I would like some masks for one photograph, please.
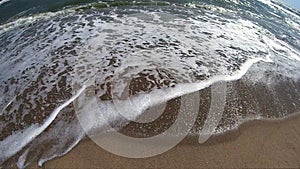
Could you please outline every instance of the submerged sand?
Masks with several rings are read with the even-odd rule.
[[[185,139],[178,145],[169,151],[160,155],[154,157],[142,159],[131,159],[118,156],[110,153],[102,149],[89,139],[83,141],[65,156],[49,161],[44,164],[43,168],[300,168],[300,115],[298,114],[287,118],[283,120],[274,120],[270,121],[262,120],[256,120],[247,122],[243,124],[236,130],[230,131],[223,134],[211,137],[206,143],[200,145],[197,141],[197,137],[189,137]],[[29,168],[37,168],[36,164]]]

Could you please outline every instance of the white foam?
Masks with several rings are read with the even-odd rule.
[[[247,71],[252,65],[260,61],[265,61],[269,62],[272,60],[265,60],[261,58],[257,58],[246,61],[242,66],[240,70],[236,72],[232,75],[225,75],[216,76],[208,80],[203,81],[196,83],[184,83],[178,84],[174,87],[170,88],[158,89],[153,90],[149,93],[145,94],[139,94],[128,99],[124,100],[102,101],[99,102],[95,96],[85,95],[81,95],[82,98],[77,100],[78,107],[77,110],[78,116],[82,126],[87,133],[91,133],[95,130],[99,132],[104,130],[108,126],[110,122],[113,122],[119,119],[121,115],[127,118],[127,120],[133,121],[143,113],[147,109],[159,104],[164,103],[171,99],[198,91],[208,87],[215,83],[222,81],[232,81],[240,79]],[[145,98],[150,98],[145,102]]]
[[[43,19],[47,19],[60,14],[69,13],[74,12],[73,9],[66,9],[62,11],[53,12],[49,12],[36,14],[32,16],[30,16],[22,17],[14,21],[6,23],[2,25],[0,25],[0,34],[1,34],[8,31],[18,27],[30,24],[38,21]]]
[[[5,3],[11,1],[9,0],[1,0],[0,2],[0,6]]]
[[[290,11],[285,9],[279,5],[277,4],[276,3],[280,3],[285,6],[287,6],[281,2],[283,1],[276,0],[273,0],[274,2],[270,1],[272,0],[257,0],[259,1],[266,4],[275,10],[279,10],[298,19],[299,21],[300,17],[300,16],[299,16],[296,14]],[[275,1],[277,2],[275,3],[274,3]]]
[[[0,141],[0,150],[3,154],[1,156],[0,162],[10,157],[15,154],[39,135],[54,121],[56,117],[63,108],[67,106],[71,103],[84,91],[86,86],[83,86],[77,93],[64,103],[55,109],[42,125],[34,124],[23,130],[19,131],[18,131],[4,139],[4,140]]]

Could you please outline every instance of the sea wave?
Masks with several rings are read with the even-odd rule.
[[[114,97],[119,98],[128,119],[134,120],[146,110],[163,102],[168,102],[192,92],[205,91],[212,85],[221,81],[226,81],[234,84],[242,81],[239,87],[232,87],[228,95],[233,97],[232,91],[239,90],[244,86],[245,90],[261,87],[265,97],[276,96],[270,102],[279,103],[278,93],[282,90],[277,84],[285,83],[294,93],[284,93],[285,101],[296,100],[290,103],[278,104],[278,108],[283,112],[262,114],[270,109],[260,105],[253,108],[252,114],[242,114],[246,111],[237,103],[230,105],[221,124],[214,133],[221,133],[234,128],[242,121],[250,118],[284,117],[299,107],[299,93],[298,86],[300,77],[299,64],[300,60],[299,43],[299,14],[290,10],[278,10],[278,4],[271,2],[269,12],[273,17],[267,17],[257,12],[266,8],[262,4],[252,7],[247,3],[234,3],[228,2],[212,4],[198,3],[178,4],[174,3],[116,2],[103,2],[71,7],[57,12],[42,13],[20,18],[0,26],[0,101],[0,149],[3,153],[0,157],[0,163],[5,166],[10,165],[9,160],[14,155],[19,157],[17,164],[21,168],[34,161],[39,161],[40,166],[46,161],[67,152],[83,138],[86,133],[105,129],[104,117],[121,129],[125,126],[114,103]],[[85,123],[79,122],[75,110],[78,105],[85,106],[82,116]],[[259,104],[257,99],[249,99],[252,105]],[[152,98],[150,102],[145,102],[145,96]],[[127,97],[122,96],[125,90],[129,91]],[[54,145],[52,148],[42,146],[47,144]],[[82,126],[88,128],[87,132],[82,130]],[[98,107],[105,111],[97,112]],[[274,23],[273,28],[267,23]],[[114,88],[110,87],[114,82]]]

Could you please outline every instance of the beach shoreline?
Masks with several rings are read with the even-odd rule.
[[[252,120],[244,123],[237,129],[226,132],[223,134],[212,136],[205,144],[198,144],[196,136],[191,136],[186,138],[178,145],[173,148],[169,151],[157,156],[143,159],[132,159],[118,156],[110,153],[104,150],[97,145],[90,139],[83,140],[72,150],[67,154],[61,157],[49,161],[44,164],[42,168],[283,168],[300,168],[300,116],[298,112],[296,114],[280,120]],[[28,168],[39,168],[37,164],[33,164]]]
[[[43,3],[31,0],[26,3],[11,1],[2,5],[0,10],[7,14],[0,21],[0,168],[300,168],[300,49],[296,37],[300,36],[298,11],[276,2],[254,1],[234,2],[232,1],[219,1],[188,2],[180,0],[163,2],[118,1],[96,2],[61,0],[60,2]],[[154,149],[164,152],[166,146],[180,143],[165,153],[145,159],[123,158],[103,149],[86,136],[97,135],[100,141],[115,150],[132,153],[128,156],[139,157],[153,155]],[[132,137],[125,141],[106,136],[115,130],[127,136]],[[203,130],[203,137],[215,133],[204,144],[198,144],[198,133]],[[148,139],[132,139],[132,138],[149,138],[154,136],[168,136],[159,141]],[[122,143],[134,143],[126,147]],[[145,140],[152,140],[146,145]]]

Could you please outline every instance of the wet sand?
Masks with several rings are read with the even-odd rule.
[[[256,120],[244,123],[236,130],[230,131],[224,134],[211,137],[207,142],[201,145],[197,141],[197,137],[189,137],[185,139],[178,145],[169,151],[160,155],[154,157],[143,159],[131,159],[118,156],[105,151],[89,139],[83,141],[65,156],[49,161],[44,164],[43,168],[284,168],[300,168],[300,113],[283,120],[269,121],[262,121]],[[28,168],[37,168],[36,164]]]

